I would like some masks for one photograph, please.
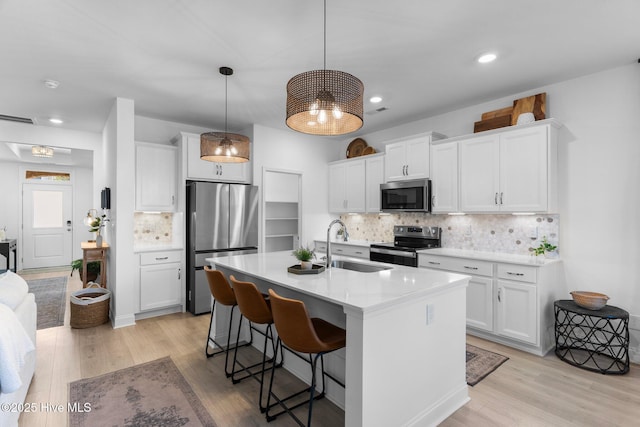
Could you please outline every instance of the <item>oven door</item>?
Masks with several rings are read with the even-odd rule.
[[[431,184],[430,180],[413,180],[409,181],[393,182],[380,185],[381,197],[381,211],[386,212],[429,212],[431,198],[430,194],[431,188]]]
[[[413,251],[407,251],[390,248],[386,248],[371,246],[370,249],[370,260],[375,261],[408,266],[417,267],[418,265],[417,253]]]

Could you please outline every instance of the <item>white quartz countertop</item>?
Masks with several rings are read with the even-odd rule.
[[[287,268],[298,263],[289,250],[281,252],[261,253],[245,255],[230,255],[225,257],[205,259],[213,266],[219,266],[247,274],[320,299],[364,312],[369,312],[400,304],[405,301],[443,291],[449,287],[466,286],[470,276],[440,271],[373,262],[356,258],[333,256],[333,260],[348,260],[360,263],[385,266],[392,268],[378,272],[366,273],[337,268],[332,268],[318,274],[299,275],[287,272]]]
[[[543,266],[552,263],[562,261],[559,259],[548,259],[543,256],[536,256],[486,252],[469,250],[442,248],[431,249],[419,250],[417,254],[445,256],[460,258],[480,260],[494,262],[508,263],[521,265],[536,266]]]

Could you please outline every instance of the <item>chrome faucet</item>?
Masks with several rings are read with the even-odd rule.
[[[327,239],[326,252],[327,250],[326,259],[326,269],[331,269],[331,246],[330,233],[331,229],[334,224],[339,224],[343,227],[344,233],[344,240],[346,241],[348,238],[348,234],[347,229],[344,223],[340,219],[336,219],[331,222],[327,230]]]

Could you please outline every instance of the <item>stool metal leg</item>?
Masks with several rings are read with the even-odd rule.
[[[224,347],[211,337],[212,324],[215,312],[216,302],[214,298],[212,306],[210,322],[205,349],[205,354],[208,359],[216,355],[225,352],[225,374],[227,378],[232,376],[232,372],[229,371],[229,359],[230,339],[232,330],[234,310],[238,305],[231,306],[231,308],[227,338],[227,345]],[[220,349],[216,351],[209,352],[209,343],[212,343]],[[253,340],[253,334],[250,333],[250,342],[240,345],[240,347],[251,345]],[[243,318],[242,314],[240,315],[239,328],[240,328]],[[239,346],[237,341],[236,340],[235,349]]]

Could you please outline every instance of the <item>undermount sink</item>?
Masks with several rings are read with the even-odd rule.
[[[392,267],[379,266],[375,265],[360,263],[351,261],[339,260],[335,260],[331,262],[331,266],[337,268],[345,269],[355,271],[368,273],[373,272],[377,272],[392,269]]]

